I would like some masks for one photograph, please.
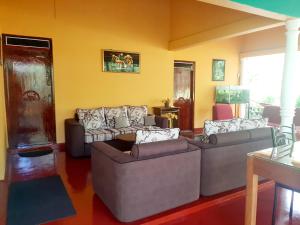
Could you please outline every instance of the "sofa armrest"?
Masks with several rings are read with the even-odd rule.
[[[71,156],[75,157],[79,157],[84,155],[84,151],[85,135],[84,127],[77,121],[74,119],[66,119],[65,122],[65,140],[66,150]]]
[[[159,116],[155,116],[155,120],[156,126],[160,127],[161,128],[168,128],[168,118]]]

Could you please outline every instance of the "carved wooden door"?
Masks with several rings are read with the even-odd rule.
[[[194,62],[181,62],[175,61],[174,66],[174,106],[179,107],[180,109],[180,113],[179,128],[182,130],[188,130],[192,131],[194,128],[194,71]]]
[[[5,82],[5,91],[9,148],[19,148],[37,145],[43,145],[55,142],[55,117],[53,93],[52,70],[52,48],[50,39],[45,39],[7,35],[3,35],[4,78]]]

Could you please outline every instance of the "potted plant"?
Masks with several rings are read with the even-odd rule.
[[[168,98],[163,100],[162,99],[162,103],[164,103],[164,107],[167,108],[171,107],[170,106],[170,99]]]

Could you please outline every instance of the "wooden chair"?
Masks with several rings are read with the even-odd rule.
[[[281,126],[278,128],[272,128],[272,135],[273,145],[274,147],[271,156],[272,159],[276,159],[284,157],[291,157],[293,152],[294,142],[296,141],[295,130],[295,126],[294,124],[291,126]],[[292,218],[293,212],[294,193],[295,191],[300,192],[300,190],[296,190],[288,186],[276,182],[275,185],[275,190],[273,207],[272,218],[272,225],[275,225],[276,219],[276,215],[278,188],[284,188],[292,191],[292,195],[291,199],[289,217]]]

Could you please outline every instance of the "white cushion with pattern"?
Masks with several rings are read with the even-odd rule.
[[[246,130],[258,128],[262,128],[267,126],[268,124],[268,118],[262,118],[260,119],[241,119],[240,125],[240,129],[242,130]]]
[[[147,116],[147,106],[143,105],[145,106],[128,106],[128,114],[130,125],[133,126],[144,125],[144,117]]]
[[[136,144],[141,144],[153,142],[169,140],[178,139],[180,129],[178,128],[173,128],[171,129],[150,130],[138,130],[136,133]]]
[[[204,134],[208,136],[212,134],[223,133],[238,131],[240,130],[240,120],[238,117],[237,119],[227,120],[214,120],[216,121],[210,120],[206,120],[204,123]]]
[[[84,126],[85,130],[90,129],[102,129],[107,127],[104,114],[104,109],[102,106],[101,108],[89,109],[77,109],[76,112],[78,116],[79,120],[80,123]]]
[[[120,117],[127,117],[128,119],[127,111],[127,107],[125,106],[121,106],[117,107],[108,107],[104,108],[105,117],[106,119],[106,123],[109,128],[114,128],[115,126],[115,118]]]
[[[97,130],[93,129],[89,129],[85,131],[85,143],[90,143],[98,141],[103,141],[112,140],[114,138],[114,134],[109,130],[105,129],[100,130],[100,129]]]

